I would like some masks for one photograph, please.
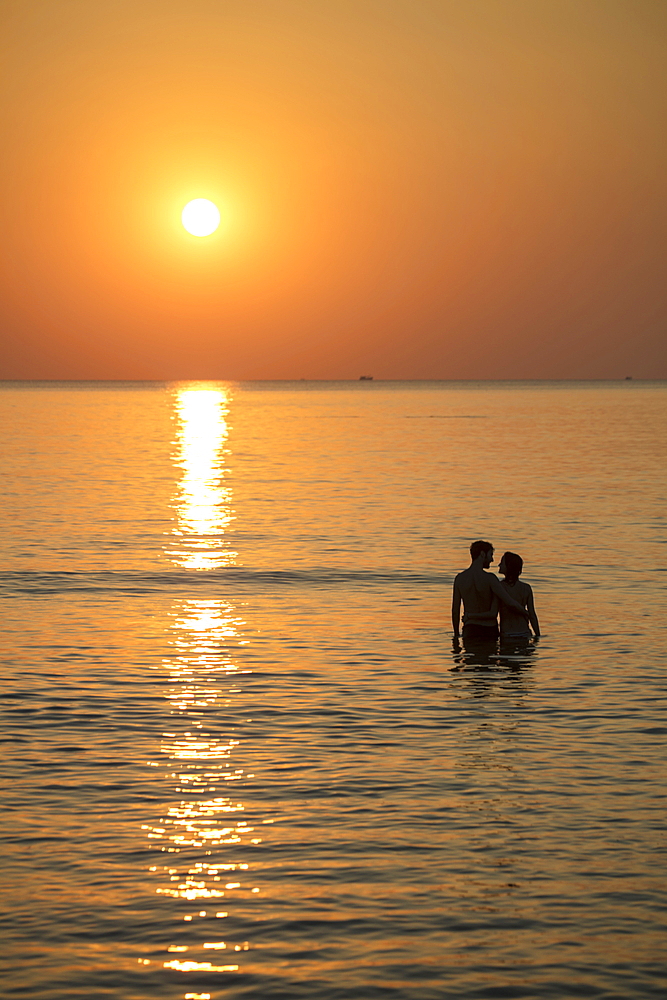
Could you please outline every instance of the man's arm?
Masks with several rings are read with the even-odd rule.
[[[453,585],[452,606],[452,622],[453,632],[455,637],[459,637],[460,612],[462,600],[457,581],[455,580]]]
[[[535,635],[540,637],[540,628],[534,605],[534,599],[532,589],[528,584],[527,586],[529,591],[527,603],[527,608],[530,624]]]
[[[524,618],[528,619],[529,615],[527,611],[524,607],[511,597],[495,575],[489,573],[488,576],[492,591],[496,596],[515,611],[521,614]]]

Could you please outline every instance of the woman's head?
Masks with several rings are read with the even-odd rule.
[[[521,573],[523,566],[523,560],[518,554],[508,551],[503,554],[499,567],[500,571],[507,578],[511,580],[517,580]]]

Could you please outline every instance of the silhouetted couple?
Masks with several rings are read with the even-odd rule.
[[[470,545],[471,563],[470,567],[456,576],[453,587],[452,623],[455,638],[459,636],[461,605],[463,601],[463,638],[494,641],[500,636],[507,639],[528,638],[532,635],[540,636],[539,623],[535,612],[532,588],[519,579],[524,563],[519,554],[505,552],[498,567],[505,578],[501,582],[494,574],[486,572],[493,562],[494,547],[488,541],[478,540]],[[500,629],[497,621],[500,613]]]

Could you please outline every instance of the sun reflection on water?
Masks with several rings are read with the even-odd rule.
[[[182,471],[174,501],[178,523],[170,534],[177,543],[167,550],[167,554],[179,566],[189,569],[207,570],[234,564],[237,554],[231,550],[225,534],[234,518],[231,502],[232,491],[224,482],[229,470],[224,462],[228,452],[225,447],[230,429],[228,420],[230,397],[229,389],[197,386],[177,388],[174,403],[178,425],[174,463]]]
[[[225,709],[228,718],[242,675],[250,671],[238,669],[234,652],[247,643],[242,632],[245,623],[233,605],[221,600],[192,600],[182,601],[175,607],[168,641],[172,652],[162,662],[171,717],[170,728],[162,734],[159,760],[155,762],[168,786],[164,810],[158,821],[143,826],[151,849],[161,854],[160,862],[149,867],[158,882],[155,894],[174,903],[175,934],[160,968],[178,973],[217,974],[238,971],[239,965],[212,961],[211,951],[239,953],[249,950],[248,941],[220,940],[221,921],[230,915],[224,907],[254,896],[259,890],[252,880],[246,852],[262,842],[254,826],[244,818],[245,806],[233,790],[235,783],[255,777],[237,765],[235,757],[240,741],[234,737],[234,725],[221,723]]]

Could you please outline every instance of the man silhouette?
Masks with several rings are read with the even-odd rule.
[[[453,587],[452,612],[452,622],[455,639],[459,637],[461,602],[464,608],[463,625],[463,638],[494,640],[498,638],[499,633],[497,621],[492,620],[490,614],[495,597],[525,619],[528,619],[528,614],[524,607],[511,597],[495,575],[485,572],[493,562],[494,547],[489,541],[479,540],[472,543],[470,547],[471,561],[470,567],[456,576]]]

